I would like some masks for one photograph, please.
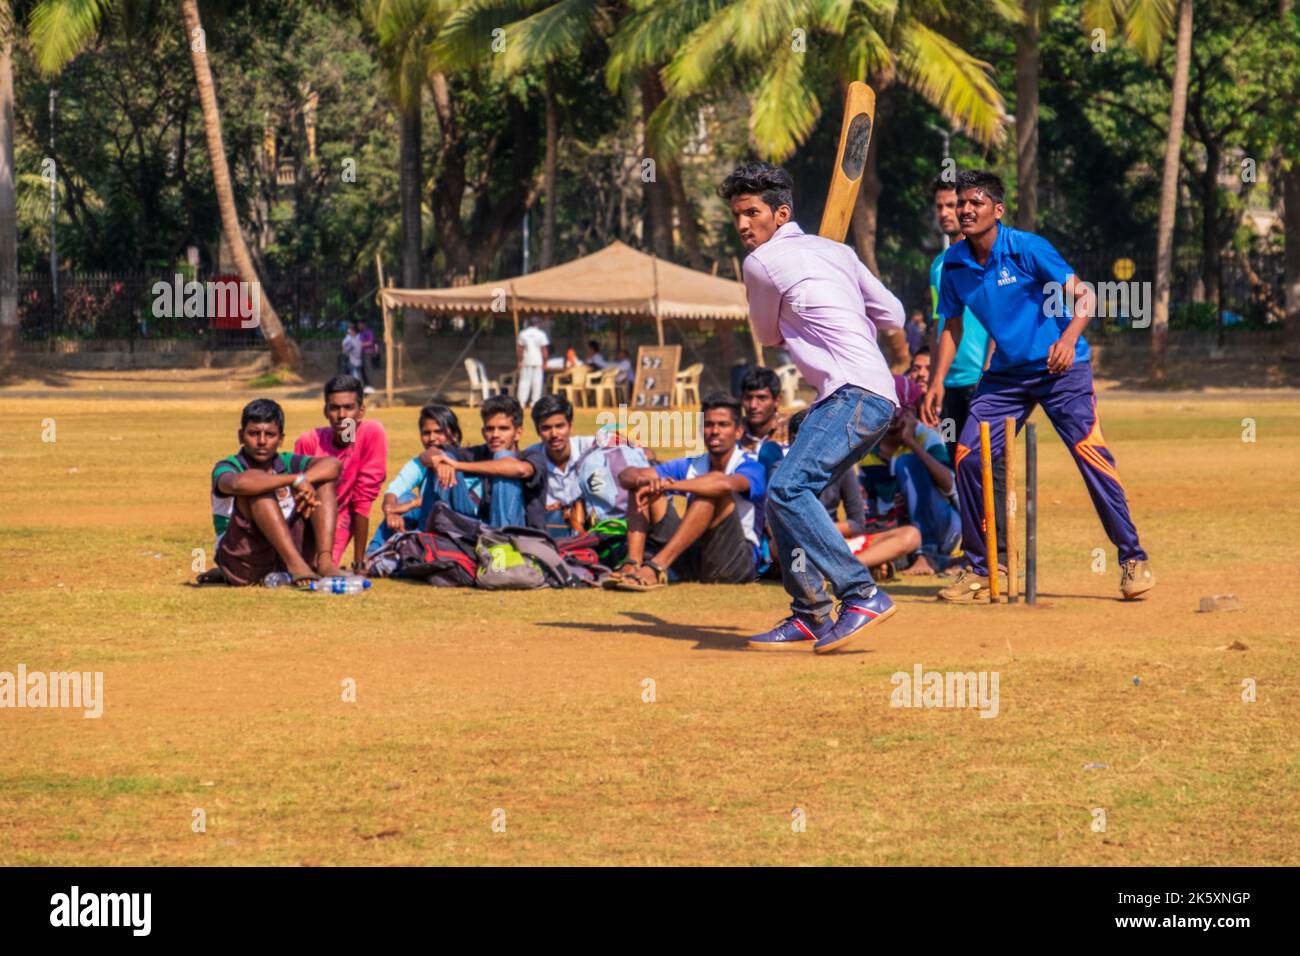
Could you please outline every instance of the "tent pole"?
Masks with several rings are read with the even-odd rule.
[[[518,341],[520,330],[520,324],[517,303],[513,283],[509,286],[512,310],[515,340]]]
[[[653,291],[652,310],[656,320],[658,346],[664,346],[664,335],[662,317],[660,313],[658,276],[657,267],[657,257],[652,254]]]
[[[747,326],[750,333],[755,352],[757,365],[764,366],[764,360],[763,347],[757,336],[752,324],[747,321]]]
[[[391,311],[385,303],[382,310],[386,357],[385,366],[386,392],[386,404],[392,407],[393,401],[394,370],[393,365],[394,344],[393,339],[393,325]]]

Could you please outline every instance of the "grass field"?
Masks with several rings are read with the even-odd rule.
[[[212,549],[206,478],[215,459],[234,451],[238,408],[252,395],[228,377],[197,385],[104,377],[80,380],[96,397],[54,389],[1,392],[0,669],[103,671],[105,711],[97,721],[67,709],[0,710],[0,864],[1295,864],[1300,861],[1300,590],[1296,590],[1300,400],[1295,393],[1101,397],[1102,418],[1160,583],[1146,602],[1120,603],[1115,560],[1070,459],[1041,417],[1040,607],[938,607],[931,578],[890,586],[901,613],[846,653],[749,653],[741,638],[778,620],[786,601],[780,586],[678,586],[661,593],[448,591],[387,581],[353,599],[264,590],[191,589],[193,548]],[[982,720],[974,710],[891,708],[892,673],[925,670],[999,672],[1000,714]],[[415,449],[415,408],[374,409],[390,432],[392,473]],[[303,389],[280,389],[292,434],[321,423],[319,401]],[[1199,597],[1230,591],[1242,600],[1238,612],[1197,614]],[[1106,573],[1094,573],[1093,548],[1104,548]],[[1254,419],[1256,442],[1243,442],[1244,418]],[[1256,701],[1243,702],[1244,679],[1256,681]],[[343,701],[343,681],[355,680],[356,702]],[[206,832],[193,832],[194,810],[205,812]]]

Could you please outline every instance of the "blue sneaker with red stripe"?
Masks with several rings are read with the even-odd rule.
[[[749,638],[748,645],[752,649],[773,650],[810,647],[817,641],[830,633],[835,623],[828,617],[818,625],[812,618],[797,614],[793,614],[769,631]]]
[[[892,616],[897,608],[886,594],[877,588],[871,596],[866,598],[855,598],[845,601],[841,608],[839,616],[830,632],[818,639],[814,646],[814,651],[820,654],[836,650],[862,634],[869,628],[882,622]]]

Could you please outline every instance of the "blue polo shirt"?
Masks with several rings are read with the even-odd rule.
[[[937,314],[946,318],[957,317],[967,307],[983,325],[997,344],[989,370],[1001,372],[1030,373],[1046,370],[1046,355],[1073,318],[1063,301],[1061,318],[1049,316],[1044,304],[1049,294],[1047,283],[1065,284],[1074,272],[1048,241],[1034,234],[998,224],[996,238],[988,261],[982,267],[975,261],[965,239],[952,244],[944,256]],[[1090,360],[1090,348],[1082,335],[1076,343],[1075,361],[1084,362]]]
[[[960,388],[972,386],[977,383],[983,371],[988,345],[988,333],[969,309],[965,309],[963,316],[963,334],[952,363],[944,380],[945,387]],[[939,253],[932,262],[930,273],[930,282],[937,340],[943,331],[945,320],[938,310],[939,289],[946,250]]]

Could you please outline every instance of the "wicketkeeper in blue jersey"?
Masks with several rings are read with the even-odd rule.
[[[1082,334],[1094,310],[1095,297],[1051,244],[1040,236],[1003,225],[1004,189],[1000,178],[985,171],[964,171],[957,176],[958,216],[964,239],[951,245],[944,256],[937,311],[944,323],[930,385],[922,405],[922,420],[936,427],[944,397],[944,381],[962,339],[962,317],[968,308],[996,342],[993,357],[972,397],[968,417],[960,433],[955,460],[965,550],[970,565],[955,582],[938,593],[941,600],[956,603],[989,602],[989,559],[985,552],[983,488],[979,447],[980,422],[989,422],[991,446],[1000,458],[1005,450],[1005,417],[1015,417],[1017,431],[1039,403],[1074,457],[1108,536],[1117,549],[1121,568],[1121,593],[1126,600],[1141,597],[1155,584],[1145,552],[1140,545],[1114,459],[1103,438],[1097,414],[1089,347]]]

